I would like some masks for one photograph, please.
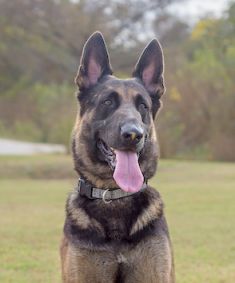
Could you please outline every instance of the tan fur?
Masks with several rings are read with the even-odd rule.
[[[159,198],[159,200],[151,204],[148,208],[149,209],[144,210],[142,214],[140,215],[135,223],[131,229],[130,235],[132,235],[141,230],[147,225],[154,219],[158,218],[162,210],[162,203]]]
[[[69,242],[65,236],[62,242],[61,249],[62,271],[63,283],[116,283],[116,279],[121,263],[122,269],[122,275],[124,279],[119,283],[174,283],[174,273],[173,258],[171,248],[171,244],[168,238],[165,234],[160,233],[158,236],[153,236],[142,241],[134,248],[123,247],[117,252],[114,248],[101,251],[93,250],[91,245],[90,249],[80,248]],[[130,229],[130,235],[133,235],[144,228],[154,219],[159,218],[163,205],[160,198],[151,203],[142,213]],[[102,226],[96,220],[89,217],[82,209],[74,208],[73,201],[77,196],[74,191],[69,198],[68,206],[71,213],[71,217],[80,228],[85,229],[89,227],[94,227],[99,230],[100,234],[105,234]],[[90,180],[98,187],[107,188],[112,187],[115,183],[111,180],[107,182],[99,178],[96,179],[92,174],[85,172],[85,176]],[[78,142],[85,122],[91,119],[91,115],[85,115],[83,119],[77,118],[74,133]],[[79,151],[82,155],[82,159],[87,161],[87,166],[92,166],[96,170],[101,170],[100,166],[96,167],[88,157],[83,143],[79,142]],[[157,140],[153,121],[151,121],[151,138],[155,143]],[[142,165],[145,168],[149,166],[149,160],[145,160]]]
[[[78,152],[80,157],[86,162],[86,168],[92,168],[96,172],[101,172],[106,170],[106,167],[101,165],[95,165],[89,157],[87,153],[86,146],[83,142],[80,142],[80,136],[82,131],[85,131],[84,124],[89,124],[93,116],[93,111],[90,111],[84,115],[81,119],[78,113],[73,131],[73,135],[78,142],[76,144],[76,152]],[[116,187],[116,182],[112,179],[107,180],[103,180],[100,178],[87,171],[84,171],[83,174],[94,186],[105,189],[109,189],[111,187]],[[122,98],[125,102],[132,101],[135,96],[141,92],[142,87],[137,88],[136,86],[132,88],[127,88],[123,85],[117,87],[115,90]],[[153,119],[151,118],[151,130],[150,134],[149,139],[151,139],[153,143],[157,143],[157,141]],[[146,159],[141,165],[142,172],[146,168],[148,169],[151,163]],[[110,85],[108,88],[113,89]],[[93,94],[98,96],[99,94]],[[153,158],[155,158],[154,156],[153,154]]]
[[[63,237],[60,250],[62,267],[62,275],[63,283],[175,283],[173,256],[168,230],[163,211],[163,205],[159,192],[148,186],[137,196],[132,196],[106,203],[101,200],[89,200],[79,196],[76,190],[70,194],[66,208],[66,218]],[[163,72],[163,60],[161,48],[156,39],[152,41],[145,50],[137,63],[131,79],[123,80],[111,76],[112,72],[104,42],[101,34],[95,33],[85,45],[82,56],[78,74],[75,80],[81,92],[77,95],[83,111],[78,113],[73,132],[73,152],[75,169],[83,178],[88,180],[93,186],[104,189],[114,188],[118,187],[113,178],[113,173],[109,166],[103,162],[95,162],[100,152],[96,151],[99,144],[97,138],[110,141],[109,146],[117,149],[121,148],[119,144],[115,148],[115,141],[119,140],[120,134],[116,135],[112,130],[116,124],[116,132],[120,130],[123,120],[136,120],[147,130],[144,142],[145,146],[140,153],[140,168],[146,180],[150,179],[156,171],[158,152],[157,138],[153,121],[159,106],[156,102],[152,105],[152,90],[160,98],[164,91]],[[120,106],[111,117],[113,123],[108,124],[107,119],[97,118],[96,114],[99,110],[102,95],[106,96],[107,89],[112,94],[118,95]],[[149,109],[150,118],[146,119],[138,104],[139,95],[144,99],[145,109]],[[93,83],[97,83],[97,87],[88,89]],[[100,76],[105,75],[104,81],[99,80]],[[98,128],[90,127],[95,125],[98,120]],[[150,62],[151,67],[144,71]],[[83,97],[88,94],[86,101]],[[97,99],[99,103],[92,103]],[[85,87],[89,93],[84,92]],[[127,146],[124,150],[130,150]],[[97,105],[95,110],[93,105]]]
[[[121,282],[132,283],[174,283],[174,279],[173,270],[171,248],[168,238],[164,236],[157,237],[153,237],[147,240],[141,242],[138,246],[133,249],[128,249],[124,248],[120,251],[118,253],[114,251],[105,251],[99,252],[86,250],[77,248],[69,244],[66,238],[63,239],[61,249],[63,282],[68,283],[110,283],[114,282],[116,274],[118,270],[118,265],[122,263],[123,269],[123,276],[125,280]]]
[[[63,283],[114,283],[118,272],[118,267],[121,262],[123,269],[123,275],[125,280],[120,283],[174,283],[173,261],[169,239],[164,234],[157,237],[152,237],[143,241],[133,249],[124,248],[117,253],[115,250],[101,251],[82,249],[72,244],[64,237],[61,247],[62,273]],[[160,198],[156,202],[156,199],[137,219],[130,231],[130,236],[141,230],[153,220],[159,217],[162,210],[162,202]],[[78,226],[83,229],[90,227],[94,227],[99,230],[101,234],[105,234],[103,228],[95,219],[91,219],[83,210],[78,208],[74,209],[73,205],[73,201],[76,197],[76,193],[72,193],[68,205],[73,219]],[[97,178],[85,171],[85,177],[92,181],[98,187],[105,188],[109,188],[115,185],[114,180],[107,181]],[[84,121],[88,122],[92,115],[85,115],[81,121],[78,117],[75,126],[74,134],[79,141]],[[87,166],[92,166],[95,170],[100,168],[96,167],[88,157],[83,143],[77,143],[79,146],[79,151],[82,155],[82,159],[86,161]],[[151,138],[155,143],[157,140],[153,121],[151,121]],[[145,168],[149,166],[149,160],[145,160],[142,165]],[[132,93],[129,95],[136,95]],[[125,273],[125,266],[127,271]]]
[[[100,233],[104,234],[103,228],[102,227],[96,220],[91,218],[80,208],[75,208],[73,202],[76,198],[78,193],[77,191],[74,191],[70,196],[68,203],[68,211],[69,211],[71,215],[71,219],[82,229],[86,229],[90,227],[96,227],[100,232]]]
[[[63,281],[65,283],[128,283],[174,283],[174,266],[170,240],[166,234],[161,232],[154,236],[148,237],[143,240],[136,246],[123,246],[116,250],[115,247],[105,247],[100,250],[89,248],[82,248],[77,245],[70,242],[65,236],[62,240],[61,249],[62,275]],[[141,230],[146,225],[154,219],[159,218],[162,211],[162,200],[158,198],[139,216],[132,228],[130,234],[133,234]],[[73,215],[74,220],[79,221],[78,225],[85,225],[84,227],[91,225],[97,225],[99,229],[99,223],[90,218],[80,209],[73,209],[73,201],[76,197],[77,192],[73,192],[70,197],[71,212]],[[115,281],[118,273],[120,264],[122,267],[122,281]],[[108,204],[101,203],[101,209]],[[125,203],[119,208],[124,210]],[[100,233],[103,232],[101,228]]]
[[[92,110],[91,112],[85,114],[81,119],[78,113],[72,135],[75,136],[76,141],[80,141],[80,136],[81,132],[83,129],[84,122],[85,120],[87,124],[92,118],[93,114]],[[96,177],[88,172],[86,171],[87,172],[83,172],[85,177],[89,180],[94,184],[94,186],[102,188],[107,189],[111,187],[115,187],[117,185],[116,184],[112,178],[108,182]],[[100,165],[97,166],[93,164],[93,163],[90,159],[87,154],[86,146],[85,144],[81,142],[77,142],[76,145],[76,152],[80,152],[80,157],[82,154],[82,159],[86,161],[86,166],[94,169],[94,171],[98,171],[100,170],[102,166]],[[104,165],[104,170],[106,170],[106,168]]]

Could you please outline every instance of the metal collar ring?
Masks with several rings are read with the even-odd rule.
[[[102,195],[102,199],[104,202],[105,203],[110,203],[113,201],[111,199],[107,200],[106,197],[105,199],[106,193],[110,190],[108,189],[104,191]]]

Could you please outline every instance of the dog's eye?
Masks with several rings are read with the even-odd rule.
[[[145,110],[149,109],[148,108],[148,106],[144,103],[143,102],[139,104],[139,108]]]
[[[106,100],[105,101],[104,99],[103,104],[107,106],[111,106],[112,105],[112,101],[109,99]]]

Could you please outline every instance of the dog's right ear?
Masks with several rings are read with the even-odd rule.
[[[78,86],[80,90],[88,89],[90,87],[96,84],[99,80],[99,79],[105,75],[111,75],[112,71],[109,59],[108,53],[104,39],[100,32],[94,32],[89,38],[85,44],[83,50],[77,75],[75,79],[75,82]]]

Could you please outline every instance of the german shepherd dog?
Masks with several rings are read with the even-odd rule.
[[[105,42],[100,32],[95,32],[87,41],[84,47],[77,75],[75,81],[79,88],[77,96],[80,106],[72,137],[72,147],[75,169],[80,177],[78,186],[68,197],[66,208],[66,218],[64,228],[64,234],[61,246],[62,276],[64,283],[175,283],[174,275],[173,256],[166,220],[164,216],[162,199],[157,191],[149,186],[147,182],[155,173],[159,154],[154,124],[154,119],[161,105],[160,99],[164,92],[163,69],[163,55],[162,50],[157,40],[153,39],[144,50],[134,69],[132,79],[119,79],[112,75],[112,71]]]

